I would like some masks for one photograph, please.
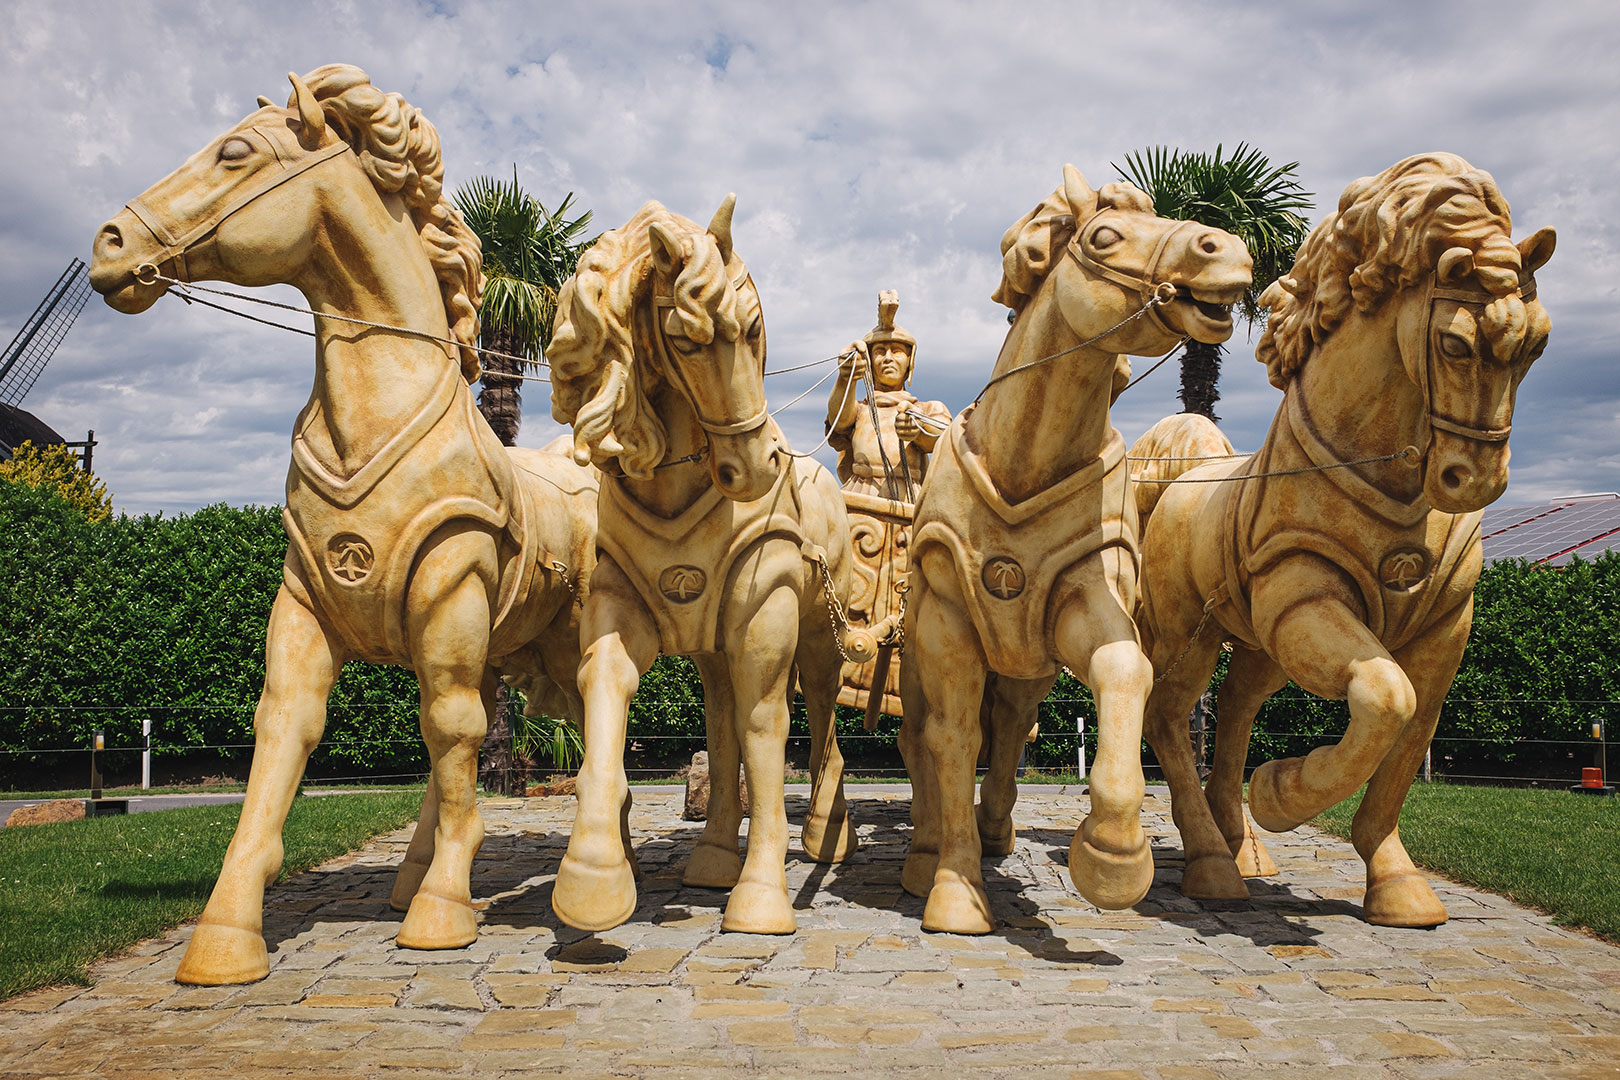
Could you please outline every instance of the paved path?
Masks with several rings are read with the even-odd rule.
[[[562,928],[549,909],[550,883],[573,813],[571,797],[484,803],[490,834],[475,866],[474,894],[487,903],[480,940],[469,949],[432,954],[396,949],[386,897],[408,833],[400,831],[272,890],[265,926],[273,949],[271,977],[249,987],[185,988],[171,982],[188,927],[98,967],[94,988],[43,991],[0,1004],[0,1077],[288,1076],[781,1076],[828,1072],[875,1076],[1057,1076],[1112,1080],[1215,1080],[1261,1076],[1338,1080],[1467,1077],[1471,1080],[1620,1077],[1620,951],[1555,927],[1546,918],[1474,889],[1439,884],[1453,921],[1431,932],[1372,928],[1358,920],[1361,865],[1347,845],[1307,829],[1267,841],[1283,872],[1248,904],[1197,904],[1179,896],[1180,855],[1162,795],[1147,801],[1160,872],[1150,898],[1133,912],[1101,914],[1073,893],[1063,863],[1084,799],[1073,789],[1040,788],[1020,798],[1017,852],[985,865],[1000,932],[979,939],[923,934],[920,903],[899,889],[907,795],[856,790],[852,805],[865,846],[849,865],[828,869],[795,858],[788,866],[801,929],[785,939],[719,933],[722,893],[681,888],[678,874],[699,828],[679,820],[679,794],[639,792],[632,824],[646,877],[633,921],[597,936]],[[790,813],[803,815],[803,796],[790,797]]]

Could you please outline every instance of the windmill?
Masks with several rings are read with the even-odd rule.
[[[92,430],[84,442],[68,442],[42,421],[19,406],[36,382],[86,302],[91,292],[86,265],[75,257],[0,357],[0,459],[9,459],[22,442],[32,440],[36,445],[61,444],[81,450],[81,463],[86,470],[91,469],[91,454],[96,442]]]

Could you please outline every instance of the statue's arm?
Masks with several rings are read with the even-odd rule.
[[[854,389],[854,382],[865,374],[867,367],[866,343],[857,341],[848,346],[839,361],[839,372],[829,396],[825,430],[830,434],[846,433],[852,430],[855,422],[858,397]]]
[[[950,411],[941,401],[917,401],[910,409],[937,422],[931,425],[920,421],[913,424],[917,433],[908,440],[926,454],[931,454],[952,418]]]

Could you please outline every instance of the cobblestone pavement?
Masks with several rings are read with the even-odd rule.
[[[187,988],[172,982],[189,926],[98,966],[93,987],[43,991],[0,1003],[0,1077],[278,1076],[761,1076],[830,1072],[908,1076],[1067,1076],[1109,1080],[1205,1080],[1257,1076],[1344,1078],[1620,1077],[1620,952],[1488,893],[1437,882],[1453,921],[1429,932],[1369,927],[1358,919],[1362,866],[1348,845],[1308,829],[1266,840],[1282,871],[1246,904],[1198,904],[1179,896],[1180,854],[1162,790],[1146,802],[1159,870],[1150,897],[1134,912],[1101,913],[1074,894],[1063,863],[1084,799],[1077,789],[1026,788],[1019,801],[1016,853],[985,865],[999,932],[975,939],[922,933],[921,904],[898,887],[909,793],[855,788],[850,801],[865,846],[848,865],[823,868],[793,855],[787,870],[801,929],[784,938],[719,933],[724,893],[682,888],[678,877],[699,827],[679,820],[680,794],[639,791],[632,823],[645,876],[634,919],[612,931],[592,936],[561,926],[549,908],[551,882],[573,815],[572,797],[484,802],[489,835],[475,866],[474,894],[484,905],[481,939],[468,949],[428,954],[395,948],[387,894],[408,833],[399,831],[271,890],[265,922],[273,963],[268,979],[247,987]],[[793,794],[789,813],[803,817],[805,795]]]

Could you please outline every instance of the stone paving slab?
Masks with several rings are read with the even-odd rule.
[[[724,892],[681,888],[679,875],[699,828],[679,819],[680,793],[639,791],[631,822],[644,874],[638,911],[627,925],[593,936],[562,926],[549,909],[551,885],[573,815],[572,797],[483,802],[489,835],[474,867],[474,893],[483,905],[481,939],[468,949],[429,953],[396,949],[388,892],[409,831],[398,831],[271,890],[266,909],[271,976],[249,987],[185,988],[172,982],[189,925],[97,966],[93,987],[48,989],[0,1003],[0,1077],[241,1077],[774,1076],[798,1075],[1076,1077],[1091,1080],[1199,1080],[1309,1076],[1312,1080],[1620,1077],[1620,952],[1488,893],[1437,881],[1453,921],[1429,931],[1369,927],[1358,919],[1362,866],[1348,845],[1309,828],[1265,839],[1282,871],[1247,903],[1196,903],[1180,896],[1181,854],[1162,789],[1146,803],[1158,869],[1150,897],[1134,911],[1103,913],[1080,899],[1066,878],[1066,847],[1087,801],[1078,788],[1026,788],[1019,798],[1017,850],[984,866],[999,931],[979,939],[922,932],[921,905],[897,884],[907,833],[908,793],[855,787],[850,802],[864,846],[849,864],[825,868],[793,855],[787,870],[801,929],[791,938],[720,933]],[[803,818],[805,797],[791,795],[790,816]]]

